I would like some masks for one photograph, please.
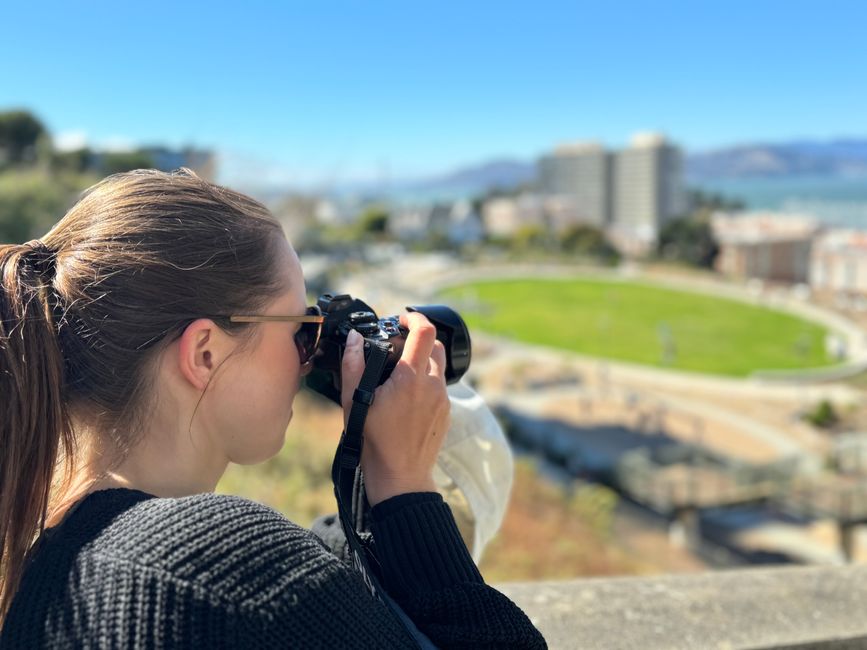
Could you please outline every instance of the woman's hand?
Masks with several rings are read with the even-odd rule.
[[[423,314],[412,312],[400,316],[400,323],[409,329],[402,355],[388,380],[376,389],[374,402],[368,411],[364,431],[364,443],[361,461],[368,501],[373,505],[398,494],[437,490],[431,475],[437,455],[450,425],[450,407],[444,374],[446,366],[445,348],[436,338],[436,329]],[[364,370],[363,337],[353,330],[348,337],[342,364],[342,399],[345,423],[352,406],[352,396],[359,383]]]

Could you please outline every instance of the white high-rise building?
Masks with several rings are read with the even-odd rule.
[[[649,243],[654,242],[663,226],[676,217],[684,216],[688,208],[683,181],[683,159],[681,150],[669,142],[661,135],[653,133],[641,133],[634,136],[629,147],[613,155],[613,194],[612,198],[613,222],[618,232],[631,235]]]
[[[539,178],[541,191],[548,196],[556,197],[560,202],[568,202],[574,220],[603,227],[609,223],[611,218],[611,157],[601,144],[593,142],[580,142],[559,146],[552,154],[542,157],[539,161]]]
[[[681,150],[658,133],[640,133],[633,136],[629,147],[617,152],[608,152],[599,143],[587,142],[563,145],[539,159],[538,172],[539,185],[545,201],[547,215],[550,226],[560,229],[574,222],[588,223],[605,229],[613,243],[626,254],[643,254],[656,243],[661,230],[672,219],[686,215],[689,208],[683,178],[683,156]]]

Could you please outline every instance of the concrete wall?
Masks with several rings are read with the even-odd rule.
[[[517,583],[496,586],[521,607],[545,636],[551,648],[580,648],[586,650],[772,649],[803,650],[810,648],[834,650],[867,648],[867,567],[823,568],[788,567],[737,570],[689,575],[576,580],[561,582]]]

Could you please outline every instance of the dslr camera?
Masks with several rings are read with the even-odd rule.
[[[347,336],[353,328],[365,338],[365,359],[369,353],[371,342],[377,341],[390,343],[390,349],[379,385],[387,380],[401,356],[408,332],[407,328],[401,326],[397,315],[379,318],[372,308],[361,300],[353,298],[349,294],[334,295],[326,293],[318,298],[317,304],[325,318],[322,328],[318,350],[313,358],[313,367],[305,379],[307,387],[339,404],[341,403],[341,367]],[[444,305],[407,306],[407,311],[423,313],[436,328],[436,337],[444,345],[446,356],[446,366],[445,377],[448,384],[456,383],[467,371],[471,357],[471,342],[469,332],[463,320],[457,312]]]

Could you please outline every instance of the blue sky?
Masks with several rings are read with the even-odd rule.
[[[60,140],[105,145],[156,143],[210,147],[220,152],[225,182],[249,183],[259,178],[324,184],[362,178],[403,178],[431,174],[501,156],[532,158],[564,139],[595,139],[619,147],[637,130],[662,130],[691,151],[738,143],[867,135],[867,2],[819,2],[722,2],[649,0],[644,2],[354,2],[130,2],[17,2],[2,0],[0,34],[0,108],[23,106],[34,110]]]

